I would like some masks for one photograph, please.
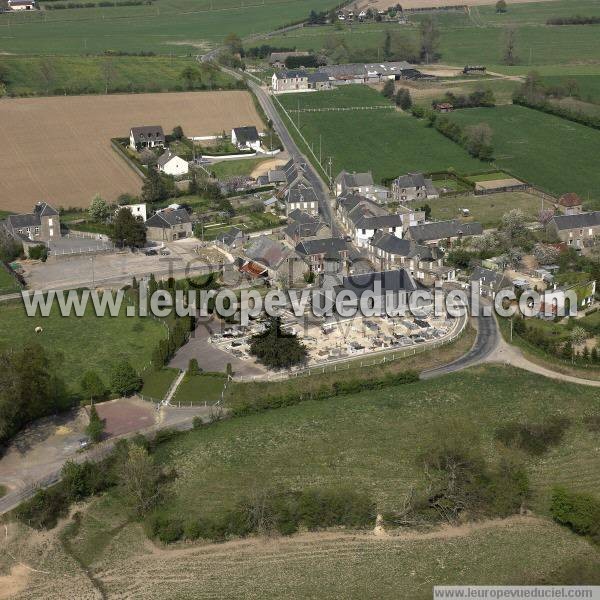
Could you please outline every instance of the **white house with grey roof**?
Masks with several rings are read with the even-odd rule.
[[[134,150],[139,150],[144,148],[165,147],[165,136],[162,127],[158,125],[149,126],[133,127],[130,130],[130,147]]]
[[[245,126],[241,127],[233,128],[231,132],[231,141],[239,150],[246,150],[250,149],[255,151],[259,151],[261,147],[261,140],[257,128],[254,126]]]
[[[367,248],[370,240],[377,231],[389,233],[399,238],[403,237],[403,216],[396,213],[391,213],[371,200],[359,194],[347,194],[337,198],[337,213],[344,227],[354,242],[360,247]]]
[[[473,222],[463,223],[457,220],[449,220],[447,221],[439,221],[426,223],[409,227],[406,236],[410,239],[418,243],[422,244],[439,246],[445,248],[451,247],[456,240],[483,234],[483,228],[481,224],[477,222]]]
[[[303,70],[283,70],[277,71],[272,75],[272,89],[274,93],[294,92],[305,91],[309,89],[308,80],[309,75],[307,71]]]
[[[288,215],[293,211],[297,209],[312,215],[317,215],[319,211],[319,205],[318,198],[312,186],[306,180],[302,180],[295,184],[286,191],[284,199],[286,207],[286,214]]]
[[[170,151],[172,150],[166,150],[157,160],[157,170],[168,175],[175,176],[187,175],[189,171],[189,166],[188,162],[175,154]]]
[[[411,173],[398,177],[392,183],[392,197],[395,202],[402,203],[417,201],[423,201],[431,199],[439,198],[439,192],[434,186],[432,180],[424,177],[423,173]]]

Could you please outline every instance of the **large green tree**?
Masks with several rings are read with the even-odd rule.
[[[146,229],[144,223],[133,215],[127,208],[122,208],[117,212],[112,225],[110,236],[113,242],[119,246],[123,246],[135,248],[144,246],[146,242]]]
[[[251,338],[250,349],[251,354],[257,357],[258,360],[267,366],[275,369],[288,368],[292,366],[300,364],[306,361],[307,353],[306,347],[300,342],[295,334],[287,333],[282,330],[281,325],[281,320],[278,316],[271,319],[265,331],[256,335]]]

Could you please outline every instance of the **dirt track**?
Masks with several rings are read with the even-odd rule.
[[[127,137],[131,126],[160,124],[167,134],[176,125],[181,125],[187,135],[209,135],[229,130],[233,127],[247,125],[263,126],[249,94],[243,91],[223,92],[192,92],[153,94],[7,99],[0,101],[0,134],[5,143],[0,148],[0,209],[29,212],[36,201],[45,200],[58,207],[87,207],[95,193],[112,202],[123,192],[139,193],[141,185],[139,178],[111,147],[110,137]]]

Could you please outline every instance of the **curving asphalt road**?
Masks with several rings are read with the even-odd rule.
[[[475,342],[472,348],[464,355],[458,359],[448,364],[422,372],[420,378],[425,380],[430,379],[468,368],[483,361],[491,355],[496,349],[500,340],[500,334],[495,317],[493,316],[480,316],[476,318],[477,324],[477,334]]]

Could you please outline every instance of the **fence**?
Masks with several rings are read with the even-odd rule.
[[[460,321],[458,321],[454,331],[446,338],[437,342],[430,342],[417,347],[404,350],[392,350],[387,349],[369,353],[369,356],[383,355],[372,360],[368,358],[362,359],[355,357],[346,357],[324,362],[314,366],[295,371],[275,374],[268,374],[264,376],[240,376],[234,377],[235,382],[270,381],[282,380],[314,374],[322,374],[329,372],[348,371],[352,368],[363,368],[377,366],[440,348],[454,341],[461,335],[465,328],[468,320],[466,316]]]

